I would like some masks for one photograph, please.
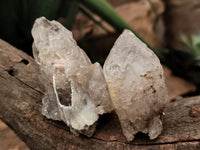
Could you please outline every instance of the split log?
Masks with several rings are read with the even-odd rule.
[[[133,142],[127,142],[122,133],[118,119],[114,113],[101,116],[95,134],[89,138],[82,135],[77,137],[70,133],[69,128],[63,123],[58,121],[54,121],[46,118],[41,114],[42,98],[44,91],[44,87],[40,82],[38,76],[38,67],[32,58],[26,54],[5,42],[0,39],[0,117],[31,149],[38,150],[51,150],[56,149],[65,150],[88,150],[93,149],[98,150],[102,149],[117,150],[125,149],[148,150],[152,149],[155,150],[167,150],[171,149],[192,150],[200,150],[200,97],[183,98],[170,103],[165,106],[164,111],[165,115],[163,117],[164,125],[164,129],[161,135],[155,140],[149,140],[147,135],[142,134],[138,134]]]

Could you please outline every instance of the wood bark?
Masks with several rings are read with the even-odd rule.
[[[162,134],[155,140],[149,140],[148,136],[143,134],[137,134],[135,140],[132,142],[127,142],[124,136],[123,136],[117,116],[113,113],[104,115],[100,117],[95,134],[89,138],[82,135],[77,137],[70,133],[69,129],[63,122],[55,121],[45,118],[41,113],[42,100],[41,100],[44,93],[44,87],[40,82],[38,76],[39,71],[38,67],[32,58],[26,54],[5,42],[0,39],[0,118],[33,150],[51,150],[55,149],[60,150],[94,150],[92,149],[99,150],[119,150],[123,149],[128,150],[132,149],[141,150],[167,150],[172,149],[190,150],[200,150],[200,113],[199,115],[200,107],[200,97],[183,98],[167,104],[164,109],[164,117],[163,115],[164,128]]]

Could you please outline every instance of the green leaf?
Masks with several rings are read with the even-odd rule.
[[[195,54],[200,56],[200,37],[196,35],[192,35],[192,44]]]
[[[162,58],[161,54],[157,51],[154,50],[139,34],[130,26],[128,24],[114,9],[107,1],[103,0],[80,0],[78,1],[84,5],[84,6],[88,8],[95,13],[100,16],[100,17],[106,21],[116,29],[116,30],[121,31],[125,29],[129,29],[130,30],[142,41],[152,50],[153,50],[156,55],[161,59],[163,59]]]
[[[188,39],[186,36],[182,35],[180,39],[181,44],[182,43],[185,48],[184,50],[189,53],[193,55],[194,53],[193,48]]]
[[[118,30],[120,31],[124,29],[128,29],[132,30],[132,28],[118,15],[110,4],[104,0],[80,0],[80,3],[84,4],[84,5],[92,11],[97,14],[102,18],[104,19]]]
[[[180,40],[180,41],[183,45],[184,47],[185,45],[185,52],[187,52],[187,53],[192,55],[191,58],[192,59],[195,61],[200,61],[200,37],[197,35],[192,35],[191,38],[191,43],[186,36],[182,36]]]

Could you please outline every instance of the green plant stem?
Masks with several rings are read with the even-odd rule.
[[[162,57],[160,53],[152,48],[136,31],[130,26],[128,24],[114,9],[107,1],[103,0],[80,0],[79,2],[83,4],[86,7],[90,9],[90,10],[98,15],[106,21],[116,29],[116,30],[121,31],[125,29],[129,29],[130,30],[142,41],[161,59],[162,59]]]

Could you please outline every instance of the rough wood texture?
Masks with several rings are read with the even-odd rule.
[[[38,76],[38,67],[32,58],[21,51],[16,49],[0,39],[0,118],[15,131],[20,138],[27,143],[28,146],[32,149],[41,150],[58,149],[81,150],[100,149],[119,150],[123,149],[127,150],[131,149],[144,150],[167,150],[171,149],[192,150],[200,150],[200,113],[199,115],[200,107],[200,97],[185,98],[180,100],[175,101],[166,105],[164,109],[165,115],[163,116],[164,124],[164,130],[157,140],[150,141],[146,135],[138,134],[136,138],[133,142],[127,142],[121,132],[121,129],[117,118],[115,114],[108,114],[101,117],[94,136],[90,138],[84,136],[76,137],[70,133],[68,128],[64,123],[47,119],[41,115],[41,99],[43,95],[43,87],[39,81]]]

